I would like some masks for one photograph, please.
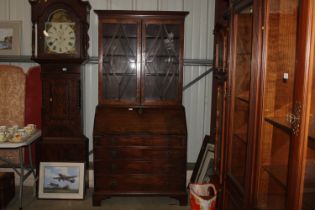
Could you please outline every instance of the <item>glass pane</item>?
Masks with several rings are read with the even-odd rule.
[[[236,32],[235,55],[234,82],[234,93],[233,98],[234,102],[233,115],[233,124],[232,147],[231,168],[230,170],[231,174],[240,186],[244,186],[245,182],[246,159],[247,151],[248,126],[249,114],[249,101],[250,81],[251,73],[252,35],[253,19],[252,10],[251,6],[241,11],[235,18],[236,24],[235,28]]]
[[[295,59],[298,12],[298,0],[270,0],[268,17],[269,21],[267,31],[267,59],[265,77],[264,103],[263,118],[261,150],[260,175],[259,179],[258,204],[259,209],[286,209],[285,203],[287,194],[288,168],[290,152],[292,131],[290,122],[293,104],[293,95],[295,68]]]
[[[103,97],[108,100],[116,100],[135,101],[137,93],[137,24],[122,24],[118,23],[116,24],[104,23],[103,26],[103,70],[102,74],[103,80]]]
[[[309,119],[309,124],[308,143],[306,161],[305,175],[304,182],[303,204],[303,210],[314,210],[315,208],[315,154],[315,65],[313,68],[313,79],[312,83],[311,100],[311,109]]]
[[[145,24],[145,46],[144,51],[145,51],[144,74],[144,100],[176,100],[178,95],[179,75],[179,58],[180,32],[179,34],[180,29],[179,25],[173,24]]]

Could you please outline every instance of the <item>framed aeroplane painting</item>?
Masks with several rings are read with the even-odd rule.
[[[84,163],[79,163],[57,162],[40,162],[39,180],[39,184],[38,197],[46,199],[83,199],[84,195]]]

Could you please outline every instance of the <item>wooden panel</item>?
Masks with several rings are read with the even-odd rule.
[[[184,183],[184,179],[182,177],[176,176],[149,175],[128,175],[128,178],[124,175],[106,176],[101,176],[95,175],[95,184],[96,182],[95,189],[97,190],[102,189],[106,189],[114,191],[124,191],[124,193],[141,191],[146,192],[159,192],[163,191],[167,192],[172,191],[178,191],[183,190]]]
[[[184,160],[186,155],[184,150],[168,150],[149,147],[136,147],[114,148],[109,148],[105,147],[95,146],[94,149],[94,160],[126,160],[130,159],[139,160],[149,160],[162,159],[175,160],[179,163],[180,163]]]
[[[87,145],[88,144],[87,139],[82,137],[83,138],[72,138],[74,139],[66,138],[44,138],[40,143],[40,148],[37,152],[39,153],[41,161],[47,161],[47,162],[51,161],[56,162],[56,161],[65,162],[85,162],[88,160],[87,157],[88,156]]]
[[[141,161],[129,160],[120,161],[118,160],[109,160],[105,161],[99,160],[95,160],[94,167],[99,169],[96,174],[126,174],[124,173],[133,174],[176,174],[180,176],[186,173],[186,168],[185,164],[179,164],[175,161],[171,161],[164,159],[158,159],[160,160],[151,161],[139,160]]]
[[[80,74],[66,74],[62,75],[58,74],[43,74],[43,117],[42,115],[43,123],[43,134],[46,136],[52,136],[56,137],[67,136],[78,136],[82,135],[81,126],[81,121],[80,112],[81,106],[80,83]]]
[[[183,107],[173,108],[168,109],[156,108],[146,108],[140,109],[136,108],[132,109],[124,108],[117,108],[103,107],[99,106],[96,111],[96,117],[94,127],[94,136],[101,136],[105,134],[130,134],[134,133],[143,134],[166,134],[181,135],[186,134],[186,127],[185,112]]]
[[[95,145],[99,145],[111,147],[133,146],[154,146],[161,147],[182,148],[186,146],[186,141],[185,137],[181,136],[163,136],[141,135],[129,135],[119,136],[109,135],[105,135],[100,138],[95,138],[94,141]]]

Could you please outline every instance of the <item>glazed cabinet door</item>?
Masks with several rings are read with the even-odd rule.
[[[80,75],[68,75],[48,74],[43,75],[43,130],[44,136],[49,137],[74,136],[78,136],[82,134],[81,129],[81,123],[80,114],[81,110],[80,79]]]
[[[303,200],[302,205],[302,209],[305,210],[314,210],[315,208],[315,152],[315,67],[314,63],[315,59],[314,55],[312,59],[313,61],[313,68],[312,66],[313,72],[312,81],[310,93],[311,93],[310,110],[310,112],[308,116],[309,125],[307,131],[306,129],[307,135],[307,142],[306,153],[305,157],[306,157],[304,169],[304,182],[302,192],[303,192],[302,197]],[[315,45],[313,45],[313,48],[315,48]],[[315,52],[315,50],[312,51]]]
[[[248,181],[248,174],[246,171],[248,170],[249,148],[249,133],[250,95],[251,77],[252,71],[251,67],[253,30],[253,8],[251,4],[249,4],[236,11],[232,18],[231,57],[231,61],[230,84],[231,88],[230,109],[228,139],[228,156],[227,171],[226,171],[229,184],[227,188],[229,192],[230,196],[226,196],[224,204],[233,203],[232,200],[240,205],[240,209],[243,209],[243,199]],[[235,201],[236,197],[240,198]],[[225,209],[229,209],[226,205]]]
[[[305,120],[307,125],[305,130],[306,134],[302,142],[305,142],[304,153],[304,167],[302,175],[303,182],[302,186],[301,195],[302,199],[298,206],[302,206],[301,210],[311,210],[315,209],[315,148],[315,16],[314,18],[315,10],[315,2],[312,2],[310,7],[312,10],[312,16],[311,25],[312,29],[311,36],[311,52],[309,62],[310,60],[309,66],[310,70],[308,82],[309,83],[308,88],[309,88],[308,93],[308,113]]]
[[[297,176],[298,166],[294,164],[299,157],[298,146],[302,140],[301,137],[300,123],[303,101],[300,96],[303,92],[303,83],[300,82],[304,75],[305,70],[302,64],[297,65],[297,62],[301,62],[303,43],[305,39],[301,29],[305,24],[302,19],[302,14],[306,12],[301,9],[303,4],[308,1],[290,0],[266,0],[264,5],[265,15],[264,19],[266,31],[263,34],[263,56],[265,59],[262,68],[264,81],[262,98],[263,102],[261,131],[260,132],[258,167],[258,181],[256,190],[257,196],[255,206],[256,209],[276,209],[278,210],[297,209],[291,205],[299,198],[295,193],[297,189]],[[307,173],[314,177],[314,163],[310,161]],[[309,158],[314,160],[314,152],[312,155],[312,140],[310,137],[310,154]],[[309,195],[315,195],[311,193],[306,196],[306,202]],[[313,208],[304,208],[307,209],[314,209],[314,201]]]
[[[183,21],[159,20],[143,20],[142,61],[142,104],[147,105],[160,103],[161,104],[167,104],[171,103],[176,104],[180,103],[181,99],[182,83],[182,75],[181,70],[183,65],[182,61],[183,47],[183,34],[184,28]]]
[[[101,103],[106,104],[125,104],[134,105],[139,103],[140,99],[140,84],[139,80],[140,76],[140,67],[139,63],[140,59],[140,37],[141,39],[140,30],[141,26],[139,20],[133,19],[111,18],[113,19],[104,19],[100,20],[99,27],[100,34],[99,41],[100,42],[99,55],[101,55],[99,66],[100,71],[99,72],[100,81],[99,88],[99,98]]]

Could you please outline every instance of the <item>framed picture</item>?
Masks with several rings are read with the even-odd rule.
[[[0,21],[0,55],[19,55],[21,54],[20,49],[21,33],[22,21]]]
[[[202,146],[197,159],[190,181],[192,183],[207,183],[209,182],[212,175],[214,175],[214,146],[215,146],[213,141],[211,141],[209,136],[205,136]]]
[[[83,199],[84,193],[84,163],[78,163],[56,162],[40,162],[39,180],[39,184],[38,197],[48,199]]]

